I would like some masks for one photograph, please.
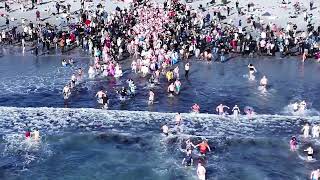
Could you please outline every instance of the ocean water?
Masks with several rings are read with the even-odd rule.
[[[196,166],[186,168],[180,165],[184,156],[185,140],[190,137],[194,144],[199,143],[205,137],[213,151],[206,155],[207,179],[253,179],[278,180],[287,179],[307,179],[311,170],[320,166],[318,161],[306,162],[306,154],[302,151],[310,145],[315,149],[315,158],[320,159],[319,150],[320,142],[315,139],[304,139],[300,136],[302,127],[306,122],[317,124],[320,120],[319,113],[320,105],[317,100],[320,96],[318,89],[320,88],[319,64],[313,61],[301,62],[294,58],[258,58],[252,59],[234,58],[225,63],[208,63],[192,59],[190,77],[187,81],[183,75],[183,62],[179,63],[181,75],[182,87],[181,95],[169,99],[166,92],[167,82],[161,78],[161,84],[155,88],[156,102],[151,106],[147,105],[148,89],[147,80],[130,72],[130,62],[123,61],[124,77],[119,79],[100,77],[89,79],[86,74],[73,91],[69,100],[65,102],[62,96],[62,88],[70,79],[73,72],[80,67],[87,71],[92,60],[83,52],[76,50],[63,55],[50,54],[34,57],[29,51],[23,56],[17,49],[1,49],[0,70],[0,179],[120,179],[181,180],[196,179]],[[251,119],[242,115],[238,121],[228,117],[220,117],[213,114],[216,106],[221,103],[231,107],[236,103],[242,110],[246,106],[252,106],[258,114]],[[127,78],[131,78],[137,83],[138,94],[127,101],[120,103],[114,89],[124,86]],[[102,86],[108,91],[111,101],[109,110],[98,109],[94,95]],[[32,142],[24,140],[24,132],[27,127],[40,129],[41,143]],[[308,110],[303,113],[293,113],[292,102],[306,100]],[[176,133],[173,120],[176,112],[182,112],[183,119],[182,132]],[[263,74],[268,77],[270,85],[265,93],[259,90],[258,83]],[[299,148],[297,152],[290,152],[288,143],[292,135],[298,136]],[[254,64],[258,71],[255,80],[248,80],[248,63]],[[167,137],[161,134],[160,128],[166,121],[174,133]],[[61,60],[72,56],[76,63],[71,67],[61,67]],[[193,103],[200,104],[202,113],[197,115],[188,113]],[[199,159],[195,150],[195,162]]]
[[[185,141],[188,137],[195,143],[200,142],[202,138],[207,138],[212,149],[207,155],[206,167],[208,179],[306,179],[310,171],[320,165],[319,161],[309,162],[305,161],[306,154],[302,151],[310,144],[317,150],[320,145],[318,140],[304,139],[299,135],[301,126],[307,122],[312,123],[319,123],[319,116],[307,117],[264,115],[259,115],[250,121],[244,116],[237,120],[227,117],[223,118],[215,115],[205,114],[182,114],[183,118],[182,132],[166,136],[161,135],[160,126],[167,121],[170,127],[174,128],[174,113],[166,113],[129,111],[86,109],[36,108],[16,108],[0,107],[1,152],[0,179],[120,179],[196,179],[196,167],[185,168],[180,164],[184,156]],[[27,142],[23,137],[25,122],[31,126],[39,128],[42,136],[41,143]],[[288,142],[292,135],[297,135],[299,142],[299,148],[297,152],[290,152]],[[315,158],[320,160],[320,154],[315,150]],[[197,154],[195,150],[195,162],[197,162]]]

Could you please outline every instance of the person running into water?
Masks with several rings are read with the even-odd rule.
[[[299,104],[296,102],[292,104],[293,110],[295,112],[299,110]]]
[[[63,95],[65,100],[66,100],[70,97],[71,93],[70,85],[68,83],[63,89]]]
[[[154,94],[153,90],[151,90],[149,91],[149,95],[148,104],[150,105],[154,103],[154,98],[155,94]]]
[[[297,143],[298,145],[297,140],[295,136],[293,136],[290,141],[290,150],[292,151],[296,151],[297,147]]]
[[[169,134],[169,126],[168,128],[167,123],[165,123],[161,128],[164,135],[168,136]]]
[[[177,80],[174,82],[175,87],[175,91],[177,95],[180,93],[181,85],[181,81],[180,83],[179,79],[175,79]]]
[[[187,139],[186,144],[186,151],[191,150],[193,150],[196,146],[192,143],[190,139]]]
[[[257,71],[255,67],[251,64],[248,65],[249,71],[249,79],[252,80],[255,78],[254,73],[258,72]]]
[[[169,85],[167,90],[169,94],[170,97],[173,97],[174,95],[175,90],[175,86],[174,83],[170,83],[170,85]]]
[[[232,110],[233,111],[233,115],[234,119],[238,119],[239,118],[240,110],[238,106],[236,105],[235,105]]]
[[[309,147],[303,151],[307,152],[307,160],[311,161],[312,159],[313,161],[313,148],[311,146]]]
[[[36,128],[31,134],[31,138],[32,136],[33,140],[38,141],[40,140],[40,134],[38,129]]]
[[[187,80],[189,76],[190,64],[188,61],[185,65],[185,76]]]
[[[224,108],[230,109],[228,106],[221,104],[216,107],[216,111],[217,111],[219,115],[225,115]]]
[[[175,124],[179,126],[180,124],[181,126],[182,118],[182,117],[180,113],[176,113],[178,114],[175,116]]]
[[[198,165],[197,169],[197,173],[199,180],[206,180],[206,170],[204,166],[203,166],[201,162],[199,162]]]
[[[312,128],[312,137],[315,138],[319,138],[319,132],[320,128],[319,130],[320,127],[318,125],[314,125]]]
[[[197,113],[201,112],[200,111],[200,106],[196,103],[191,107],[192,111],[192,112]]]
[[[105,98],[106,96],[105,92],[103,92],[103,89],[99,89],[101,90],[97,92],[95,96],[96,98],[97,96],[97,100],[98,104],[103,105],[104,101],[103,100],[104,96]]]
[[[306,108],[307,105],[305,101],[304,100],[300,102],[299,105],[299,110],[300,112],[304,112]]]
[[[303,134],[304,138],[308,138],[309,136],[310,131],[310,127],[308,123],[306,123],[303,127],[301,131],[303,132]]]
[[[320,169],[318,169],[313,171],[312,171],[310,176],[310,180],[319,180],[320,176]]]
[[[183,159],[182,163],[185,167],[190,166],[194,165],[193,164],[192,151],[190,148],[188,151],[187,149],[186,157]]]
[[[76,75],[73,73],[71,77],[71,84],[70,88],[73,89],[75,87],[77,78],[76,79]]]
[[[202,142],[195,146],[196,148],[199,147],[199,150],[202,155],[204,155],[208,152],[206,151],[211,151],[211,150],[207,142],[207,140],[203,140]]]

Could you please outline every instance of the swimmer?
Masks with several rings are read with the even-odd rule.
[[[292,151],[296,151],[297,147],[297,143],[298,145],[297,140],[295,136],[293,136],[290,141],[290,150]]]
[[[263,76],[261,80],[260,81],[260,86],[264,87],[265,89],[266,87],[268,82],[268,78],[267,80],[266,76]]]
[[[309,137],[310,127],[308,123],[306,123],[303,127],[301,131],[303,132],[303,134],[304,138],[308,138]]]
[[[206,178],[206,171],[205,167],[201,164],[201,162],[198,163],[197,171],[198,179],[201,180],[205,180]]]
[[[238,119],[239,118],[240,110],[238,106],[236,105],[235,105],[232,110],[233,112],[234,119]]]
[[[167,123],[165,123],[161,128],[164,135],[168,136],[169,134],[169,126],[168,128]]]
[[[71,57],[69,60],[69,64],[72,65],[74,64],[74,61]]]
[[[103,102],[102,104],[102,106],[103,104],[102,109],[108,109],[109,100],[109,96],[108,98],[107,94],[104,94],[106,95],[102,97]]]
[[[182,120],[181,114],[180,113],[177,113],[176,117],[175,115],[175,124],[179,126],[181,124]]]
[[[187,153],[185,158],[183,159],[182,164],[186,166],[187,167],[188,166],[192,166],[193,165],[192,150],[190,149],[186,151],[188,152]]]
[[[200,111],[200,106],[199,105],[195,103],[191,108],[192,110],[192,112],[197,113],[201,112]]]
[[[171,82],[171,81],[173,78],[173,74],[172,70],[169,70],[166,74],[167,81],[170,82]]]
[[[63,95],[65,100],[67,100],[71,94],[70,86],[68,83],[63,89]]]
[[[154,102],[154,93],[151,89],[149,92],[149,97],[148,104],[153,104]]]
[[[175,88],[175,87],[174,83],[171,83],[168,87],[167,92],[168,90],[169,96],[174,96]]]
[[[313,160],[313,149],[311,146],[309,147],[303,151],[307,152],[307,158],[309,161]]]
[[[204,155],[208,152],[206,151],[211,151],[211,150],[206,140],[203,140],[202,142],[195,146],[195,147],[199,147],[200,152],[203,156]]]
[[[217,111],[219,115],[225,115],[224,108],[230,109],[228,106],[221,104],[220,105],[216,107],[216,111]]]
[[[314,125],[312,128],[311,133],[312,131],[312,137],[315,138],[319,138],[319,132],[320,128],[319,130],[320,127],[318,125]]]
[[[312,170],[310,177],[311,180],[319,180],[320,176],[320,169],[318,169],[313,171]]]

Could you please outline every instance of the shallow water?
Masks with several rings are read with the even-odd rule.
[[[200,104],[201,112],[210,113],[215,113],[213,111],[218,104],[222,103],[232,107],[236,104],[242,109],[246,106],[252,106],[259,114],[290,114],[286,108],[290,103],[297,101],[306,100],[311,114],[316,115],[320,114],[315,110],[320,110],[320,105],[316,100],[320,95],[319,89],[320,87],[320,76],[318,76],[320,69],[320,64],[313,61],[308,61],[303,63],[295,58],[282,59],[278,58],[259,57],[254,59],[250,59],[234,58],[225,63],[219,63],[215,62],[208,64],[204,62],[196,61],[191,61],[191,68],[189,81],[184,78],[183,63],[180,63],[180,70],[182,86],[181,94],[173,98],[168,98],[166,93],[167,83],[163,77],[161,80],[161,84],[155,88],[155,94],[156,101],[154,105],[148,106],[147,102],[148,94],[147,80],[131,72],[129,68],[130,62],[122,62],[125,76],[119,79],[99,77],[90,80],[86,75],[72,94],[70,99],[66,106],[69,107],[76,107],[97,108],[97,103],[94,95],[102,86],[106,90],[111,98],[110,109],[139,110],[145,110],[165,112],[188,112],[193,103]],[[48,55],[36,57],[27,54],[23,56],[17,52],[8,52],[0,60],[0,70],[1,74],[0,79],[0,105],[4,106],[27,107],[65,107],[61,91],[64,85],[69,81],[72,74],[77,68],[81,67],[88,71],[88,64],[92,63],[81,50],[76,50],[71,53],[63,56],[57,55]],[[136,82],[138,89],[137,95],[124,103],[120,103],[114,89],[119,88],[124,85],[127,78],[131,78]],[[270,84],[266,93],[259,90],[258,83],[263,75],[266,75]],[[61,60],[71,54],[77,63],[72,67],[61,67]],[[248,80],[248,70],[247,65],[250,63],[254,64],[258,71],[255,80]]]
[[[207,155],[208,161],[206,165],[208,179],[306,179],[311,171],[319,166],[319,162],[306,162],[303,150],[310,144],[315,150],[315,158],[320,159],[318,152],[320,142],[316,140],[304,139],[299,135],[301,127],[306,123],[319,123],[319,114],[320,104],[316,101],[319,97],[320,64],[310,61],[303,63],[294,58],[283,59],[277,58],[265,58],[247,59],[235,58],[225,63],[208,63],[197,61],[191,61],[191,71],[189,81],[183,77],[183,63],[180,64],[182,87],[181,95],[169,99],[165,91],[167,84],[164,78],[156,89],[156,103],[151,106],[147,105],[148,88],[146,79],[131,73],[129,69],[129,63],[123,62],[125,76],[119,79],[98,77],[90,80],[85,76],[72,93],[70,100],[65,104],[61,92],[63,87],[69,80],[73,71],[82,66],[86,73],[91,60],[81,51],[75,50],[65,55],[49,55],[34,57],[29,52],[22,56],[15,48],[1,51],[5,55],[0,58],[0,142],[0,179],[154,179],[196,179],[195,167],[185,168],[181,165],[185,140],[190,137],[196,145],[203,137],[207,138],[213,151]],[[231,106],[238,104],[242,111],[245,106],[252,106],[259,115],[250,120],[243,115],[238,121],[228,117],[220,117],[213,115],[215,107],[221,103]],[[124,103],[119,102],[114,89],[122,86],[129,77],[134,79],[138,87],[138,94]],[[160,128],[164,122],[169,122],[170,128],[174,128],[174,115],[166,112],[184,112],[183,132],[165,137],[161,135]],[[111,100],[110,110],[99,110],[94,96],[101,86],[108,90]],[[23,137],[26,126],[33,128],[39,128],[42,136],[41,143],[26,142]],[[303,114],[293,113],[291,103],[306,99],[309,109]],[[298,136],[300,149],[295,153],[289,151],[288,141],[292,135]],[[264,74],[268,77],[270,85],[265,93],[258,90],[258,82]],[[255,82],[248,80],[247,64],[253,63],[258,71]],[[75,59],[76,63],[73,67],[61,67],[61,59],[70,55]],[[200,104],[202,114],[189,114],[190,106],[195,102]]]
[[[2,138],[0,177],[7,179],[27,179],[31,178],[50,179],[54,178],[63,179],[97,179],[101,178],[114,179],[195,179],[195,168],[185,168],[180,165],[183,158],[184,142],[189,136],[195,144],[203,137],[207,138],[213,151],[207,154],[208,161],[206,165],[209,179],[256,179],[260,176],[264,179],[305,179],[310,171],[320,165],[318,161],[310,163],[302,159],[306,156],[302,151],[311,143],[315,149],[319,147],[319,141],[305,140],[298,136],[300,147],[297,153],[290,152],[288,144],[291,135],[298,135],[301,127],[305,122],[314,123],[319,123],[319,117],[304,117],[265,115],[256,116],[253,120],[248,120],[245,116],[236,121],[231,118],[223,118],[213,115],[202,115],[182,114],[184,120],[182,133],[174,134],[167,137],[160,135],[159,128],[166,120],[172,128],[174,114],[127,111],[108,111],[89,109],[32,108],[8,108],[2,107],[0,111],[0,118]],[[25,143],[22,137],[26,122],[33,127],[38,127],[42,133],[42,139],[39,145],[35,144],[28,146],[20,145]],[[320,155],[316,152],[315,158],[320,159]]]

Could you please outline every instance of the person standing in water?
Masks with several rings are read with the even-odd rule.
[[[263,76],[261,80],[260,81],[260,86],[264,86],[262,87],[266,88],[268,81],[269,80],[265,77],[267,76]]]
[[[181,81],[180,83],[179,79],[175,79],[177,80],[174,82],[175,87],[175,91],[177,95],[180,93],[181,85]]]
[[[71,94],[70,86],[68,83],[63,89],[63,95],[65,100],[67,100]]]
[[[206,151],[211,151],[211,150],[206,140],[203,140],[202,142],[195,146],[195,147],[199,147],[200,152],[203,156],[204,155],[208,152]]]
[[[185,167],[190,166],[194,165],[193,164],[192,151],[190,148],[188,151],[187,149],[186,157],[183,159],[182,163]]]
[[[298,145],[297,140],[295,136],[293,136],[290,141],[290,150],[292,151],[296,151],[297,147],[297,143]]]
[[[219,115],[224,115],[225,113],[224,112],[224,108],[230,109],[228,106],[221,104],[220,105],[216,107],[216,111],[217,111]]]
[[[248,65],[249,71],[249,79],[253,80],[255,78],[254,73],[258,72],[257,71],[255,67],[251,64]]]
[[[179,111],[175,117],[175,124],[179,126],[180,125],[182,121],[182,117],[180,113],[179,114]]]
[[[314,125],[312,128],[312,137],[315,138],[319,138],[319,126],[318,125]]]
[[[303,151],[307,152],[307,158],[309,161],[313,160],[313,152],[314,154],[313,149],[311,146],[309,147]]]
[[[39,141],[40,139],[40,134],[38,129],[36,128],[32,133],[31,135],[35,141]]]
[[[300,102],[299,105],[299,110],[302,112],[305,110],[307,105],[305,101],[304,100]]]
[[[185,65],[185,76],[187,80],[189,76],[190,64],[188,61]]]
[[[313,171],[312,171],[310,176],[310,180],[319,180],[320,176],[320,169],[318,169]]]
[[[107,96],[106,95],[104,91],[103,93],[103,89],[99,89],[101,90],[97,92],[95,96],[95,97],[99,98],[97,100],[100,105],[104,104],[103,103],[103,97]]]
[[[309,136],[310,131],[310,127],[308,123],[306,123],[303,127],[301,131],[303,132],[303,134],[304,138],[308,138]]]
[[[206,170],[204,166],[203,166],[201,162],[199,162],[198,165],[197,169],[197,173],[199,180],[205,180],[206,178]]]
[[[161,128],[164,135],[168,136],[169,134],[169,126],[168,128],[167,123],[165,123]]]
[[[171,96],[174,96],[175,88],[175,87],[174,83],[171,83],[168,87],[167,92],[168,90],[169,96],[173,97]]]
[[[150,89],[149,93],[149,97],[148,104],[150,104],[150,105],[154,103],[154,95],[155,95],[152,89],[151,91]]]
[[[240,110],[238,106],[236,105],[235,105],[232,110],[233,111],[233,115],[234,119],[238,119],[239,118]]]
[[[197,113],[201,112],[200,111],[200,106],[196,103],[191,107],[192,111],[192,112]]]

